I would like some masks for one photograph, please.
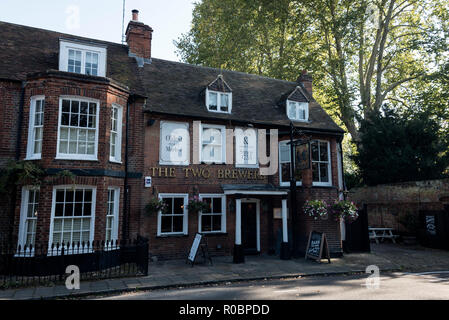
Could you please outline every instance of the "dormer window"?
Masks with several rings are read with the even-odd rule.
[[[231,113],[232,107],[232,91],[231,89],[224,80],[222,75],[219,75],[212,83],[207,86],[206,91],[206,104],[208,111],[214,112],[227,113]]]
[[[287,104],[287,114],[289,118],[290,119],[296,121],[308,121],[309,107],[308,109],[309,105],[307,102],[303,102],[289,101],[288,99]]]
[[[297,86],[293,91],[287,98],[286,103],[286,113],[289,119],[295,121],[301,121],[305,122],[309,121],[309,99],[300,86]]]
[[[209,111],[216,112],[230,113],[230,108],[231,110],[230,104],[232,97],[232,93],[229,93],[219,92],[207,90],[207,101],[206,103]]]
[[[100,47],[62,40],[60,42],[60,56],[59,69],[62,71],[89,75],[106,77],[106,55],[107,51],[105,47]]]

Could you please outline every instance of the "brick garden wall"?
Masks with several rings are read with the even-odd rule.
[[[389,227],[401,232],[407,231],[399,222],[400,217],[408,213],[418,215],[420,210],[434,210],[439,211],[444,209],[444,205],[449,203],[449,179],[444,179],[440,180],[432,180],[380,185],[371,187],[355,188],[350,191],[349,197],[360,206],[366,203],[368,210],[368,222],[371,227]]]

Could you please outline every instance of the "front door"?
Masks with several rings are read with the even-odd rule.
[[[245,254],[258,254],[258,241],[257,226],[258,222],[257,215],[257,202],[242,202],[241,206],[242,232],[242,244]]]

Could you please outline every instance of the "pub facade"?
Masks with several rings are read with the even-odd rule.
[[[141,236],[149,240],[150,257],[157,259],[185,258],[195,235],[201,232],[212,255],[233,255],[237,263],[247,254],[280,254],[291,249],[293,233],[296,237],[300,252],[304,252],[309,233],[313,230],[325,232],[332,255],[342,254],[340,222],[331,218],[316,220],[303,214],[302,207],[305,201],[319,199],[331,203],[341,197],[343,187],[341,141],[344,133],[313,98],[312,79],[305,71],[293,82],[243,73],[162,60],[151,56],[152,29],[138,20],[138,12],[134,11],[126,32],[127,46],[0,22],[0,33],[12,46],[0,44],[3,57],[0,73],[1,114],[8,118],[0,133],[6,142],[1,151],[2,165],[11,159],[34,162],[46,171],[42,184],[19,186],[14,195],[14,207],[2,213],[2,236],[25,246],[39,241],[48,243],[102,240],[110,241]],[[304,170],[295,172],[296,192],[293,206],[290,182],[292,172],[290,144],[292,129],[308,140],[308,164]],[[189,202],[198,199],[207,205],[197,213],[189,209]],[[148,210],[150,202],[163,204],[163,210]],[[75,177],[60,176],[61,171],[70,171]],[[39,47],[29,44],[39,38]],[[296,220],[293,232],[292,220]]]

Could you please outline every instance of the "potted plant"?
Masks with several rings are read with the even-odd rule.
[[[331,206],[331,210],[336,220],[336,221],[340,221],[342,219],[346,222],[351,223],[358,219],[358,214],[356,205],[352,202],[347,200],[340,200],[342,201],[337,201]]]
[[[403,241],[404,244],[409,245],[415,245],[417,242],[418,220],[418,219],[416,215],[411,213],[412,212],[407,212],[398,219],[400,224],[406,229],[406,231],[402,237]]]
[[[306,201],[303,207],[304,213],[315,219],[313,220],[318,220],[319,218],[324,219],[322,220],[327,219],[328,214],[327,205],[325,201],[321,200],[310,200]]]
[[[167,206],[165,202],[156,198],[152,198],[146,206],[145,208],[145,212],[147,216],[150,216],[157,213],[162,210],[162,211],[166,209]]]
[[[195,197],[190,198],[187,208],[189,213],[192,214],[196,214],[202,211],[209,209],[209,204],[201,200],[200,199],[198,196],[193,196]]]

